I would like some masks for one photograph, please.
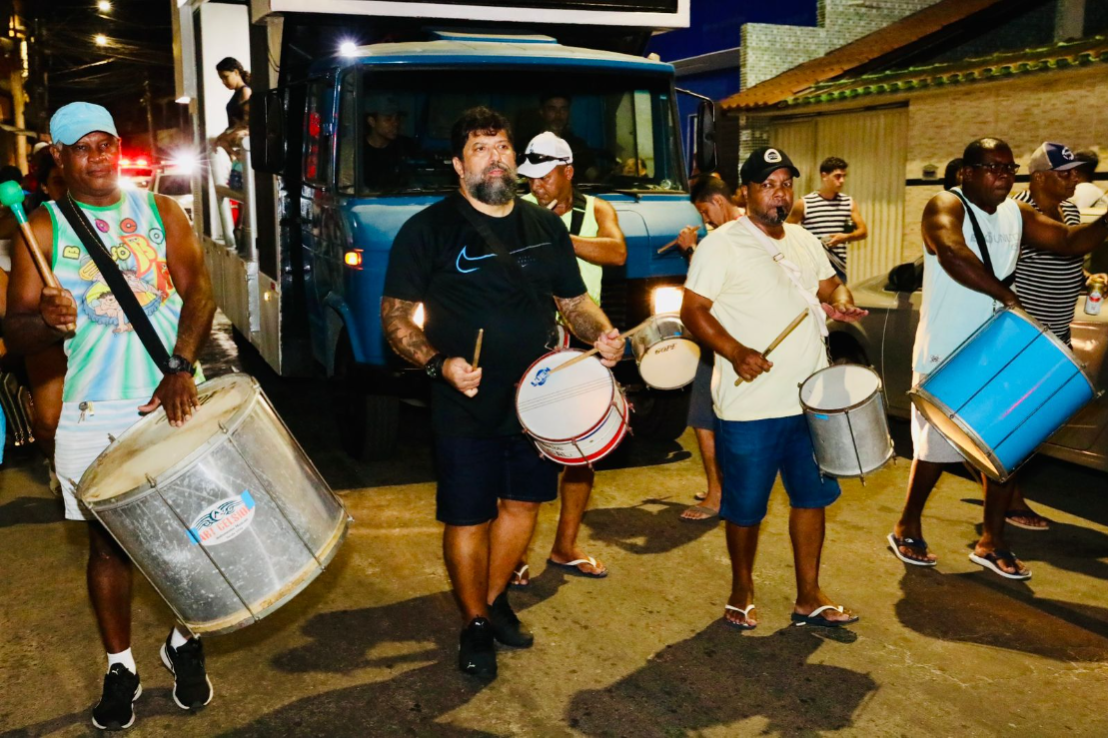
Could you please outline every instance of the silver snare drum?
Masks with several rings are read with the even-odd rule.
[[[348,519],[344,508],[277,415],[253,377],[234,373],[203,384],[198,388],[201,406],[184,428],[171,428],[162,409],[134,424],[91,465],[78,484],[78,494],[86,506],[120,544],[183,623],[195,633],[223,633],[249,625],[288,602],[322,572],[345,536]]]
[[[658,390],[676,390],[689,384],[694,380],[700,356],[700,348],[676,313],[662,313],[650,318],[646,327],[631,337],[631,345],[638,364],[640,375],[647,385]]]
[[[800,386],[800,400],[809,428],[818,465],[824,474],[835,477],[862,477],[880,468],[893,457],[893,446],[889,431],[880,377],[872,369],[859,365],[844,364],[833,366],[817,371]]]

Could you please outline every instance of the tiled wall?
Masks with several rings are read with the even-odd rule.
[[[819,28],[751,23],[745,24],[742,29],[741,73],[743,90],[773,77],[791,68],[879,29],[890,23],[927,7],[938,0],[867,0],[863,3],[853,0],[819,0],[818,9]]]

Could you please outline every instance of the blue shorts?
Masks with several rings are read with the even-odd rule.
[[[723,487],[720,517],[729,522],[741,526],[755,526],[764,519],[770,494],[779,471],[792,508],[816,509],[826,507],[839,498],[841,491],[837,480],[820,476],[804,415],[753,421],[719,421],[716,437],[716,451],[723,479]]]
[[[541,456],[535,446],[523,434],[505,437],[471,438],[436,436],[435,443],[437,472],[436,519],[451,526],[468,526],[482,524],[498,517],[498,502],[500,498],[537,503],[552,501],[557,497],[560,466]]]

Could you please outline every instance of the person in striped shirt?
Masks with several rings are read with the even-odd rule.
[[[1083,255],[1066,255],[1041,249],[1025,241],[1021,245],[1015,273],[1015,290],[1024,309],[1069,346],[1071,342],[1070,324],[1073,319],[1076,303],[1086,280]],[[1044,142],[1032,155],[1029,162],[1030,180],[1029,189],[1012,196],[1014,200],[1028,204],[1046,217],[1069,226],[1081,225],[1081,216],[1078,207],[1071,201],[1077,184],[1076,171],[1084,162],[1076,158],[1069,148],[1059,143]],[[1006,516],[1007,522],[1020,528],[1041,531],[1050,528],[1049,520],[1030,509],[1017,485]]]
[[[842,193],[847,173],[847,162],[839,157],[829,157],[822,162],[819,169],[821,180],[820,189],[805,196],[796,202],[788,219],[789,223],[798,224],[820,239],[839,278],[845,283],[847,279],[847,243],[866,239],[868,231],[855,200],[850,196]]]

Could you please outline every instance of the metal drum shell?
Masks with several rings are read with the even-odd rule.
[[[800,401],[809,429],[817,462],[822,474],[837,478],[864,477],[881,468],[894,457],[894,449],[889,430],[882,382],[879,375],[871,368],[860,365],[833,365],[814,373],[801,384],[799,391]],[[837,371],[846,366],[873,374],[875,389],[864,399],[847,407],[836,409],[816,408],[805,402],[805,388],[812,379],[824,373]]]
[[[180,619],[195,634],[220,634],[242,628],[274,612],[311,583],[334,557],[345,536],[349,520],[343,506],[279,418],[253,378],[239,375],[218,378],[197,388],[201,395],[214,384],[249,381],[254,392],[217,434],[158,475],[127,491],[104,500],[85,500],[86,506],[114,537]],[[250,520],[241,533],[214,545],[199,544],[192,525],[205,511],[235,497],[250,501]],[[87,470],[78,488],[84,500],[89,485],[114,464],[112,450],[165,418],[152,414],[126,431]]]
[[[681,320],[678,313],[662,313],[647,319],[647,325],[630,338],[631,347],[644,383],[657,390],[676,390],[689,385],[695,378],[696,368],[700,358],[701,349]],[[648,376],[653,374],[643,368],[644,360],[649,361],[650,350],[667,343],[676,344],[675,349],[690,352],[689,371],[685,375],[670,382],[659,382],[655,377],[653,383]]]
[[[1085,368],[1064,343],[1021,308],[1000,309],[965,340],[916,387],[909,391],[910,398],[923,417],[975,467],[991,478],[1005,483],[1038,447],[1099,393]]]

